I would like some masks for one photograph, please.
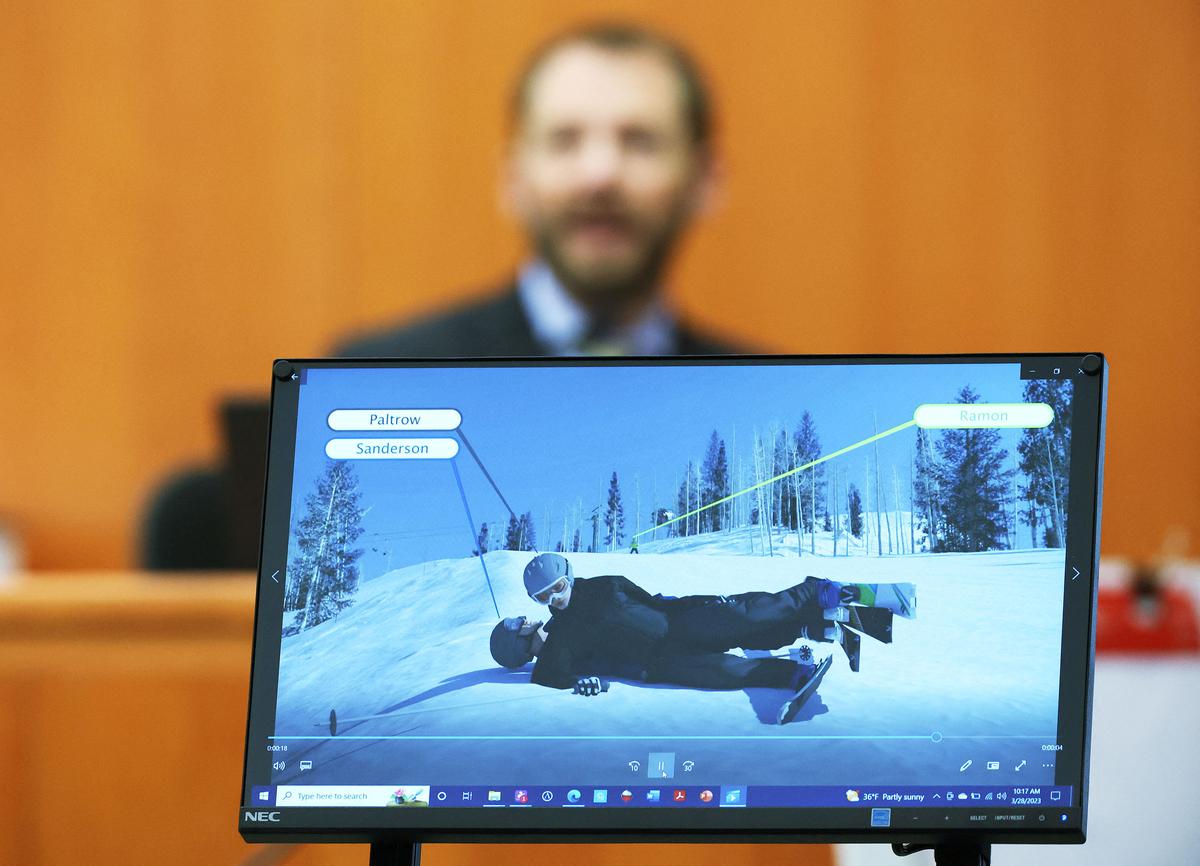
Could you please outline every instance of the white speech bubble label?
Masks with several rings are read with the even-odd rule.
[[[914,420],[919,427],[926,429],[1019,428],[1044,428],[1052,422],[1054,417],[1053,409],[1046,403],[954,403],[950,404],[921,404],[914,413]]]
[[[410,438],[396,439],[374,438],[336,438],[328,441],[325,448],[326,456],[336,460],[411,460],[452,459],[458,454],[459,448],[457,440],[449,438]]]
[[[329,413],[328,422],[330,428],[337,431],[407,430],[423,431],[438,430],[456,430],[462,422],[462,415],[455,409],[374,408],[370,409],[336,409]]]

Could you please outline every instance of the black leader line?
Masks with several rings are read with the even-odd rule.
[[[470,456],[475,457],[475,463],[478,463],[480,469],[489,483],[491,483],[492,487],[504,505],[505,509],[508,509],[510,514],[515,521],[520,521],[521,517],[517,517],[517,512],[513,510],[511,505],[509,505],[509,500],[504,498],[504,494],[500,492],[500,488],[490,472],[481,460],[467,437],[467,434],[462,432],[461,424],[456,431],[458,438],[462,439],[462,444],[467,446],[467,450],[470,451]]]
[[[469,537],[474,542],[476,529],[470,510],[464,487],[462,483],[456,460],[451,460],[450,462],[468,521]],[[481,548],[479,558],[497,617],[501,617],[492,584],[483,552]]]

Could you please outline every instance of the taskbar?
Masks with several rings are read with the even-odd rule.
[[[303,785],[256,786],[252,789],[250,806],[273,807],[520,808],[870,808],[887,812],[890,808],[917,809],[991,809],[1020,808],[1063,809],[1073,806],[1073,786],[1042,785],[1006,786],[911,786],[897,787],[694,785],[677,786],[665,783],[630,786],[557,786]]]

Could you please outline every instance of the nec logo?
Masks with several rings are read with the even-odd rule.
[[[248,822],[281,822],[280,812],[276,811],[246,811],[244,814],[244,820]]]

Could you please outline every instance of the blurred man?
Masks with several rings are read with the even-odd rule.
[[[428,319],[343,341],[332,354],[351,357],[629,354],[646,355],[724,354],[737,349],[690,329],[667,307],[662,282],[667,263],[691,217],[705,210],[715,186],[709,99],[694,63],[679,47],[662,36],[633,27],[598,26],[571,32],[550,41],[534,54],[516,85],[511,108],[511,133],[503,180],[505,205],[529,233],[531,256],[512,283],[490,298]],[[165,569],[255,567],[258,519],[235,522],[224,501],[231,489],[261,485],[262,473],[204,469],[177,478],[154,497],[143,526],[144,566]],[[230,533],[245,535],[255,543],[230,550]],[[261,498],[242,496],[250,514],[261,514]],[[258,407],[259,423],[266,429],[267,404]],[[244,439],[261,449],[262,437]]]
[[[511,284],[496,296],[415,323],[363,336],[341,345],[336,353],[347,356],[562,355],[593,354],[721,354],[735,350],[684,325],[665,303],[662,282],[666,265],[689,221],[710,204],[715,184],[709,99],[694,63],[676,44],[657,34],[631,27],[599,26],[571,32],[550,41],[534,55],[519,80],[512,103],[512,127],[504,179],[504,203],[528,233],[532,256]]]

